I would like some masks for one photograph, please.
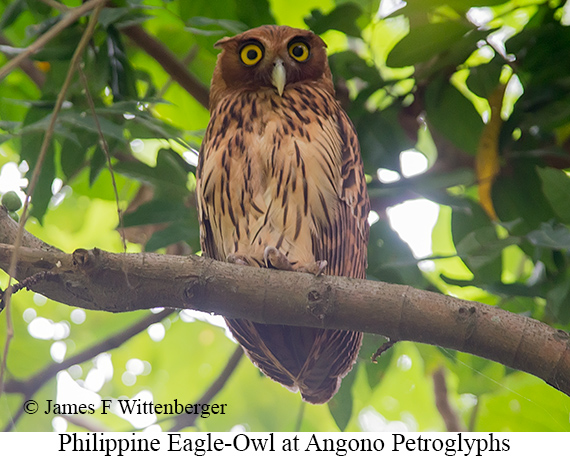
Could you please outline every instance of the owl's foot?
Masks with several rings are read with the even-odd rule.
[[[272,246],[267,246],[264,251],[264,257],[265,263],[267,268],[274,268],[279,270],[283,270],[292,271],[293,267],[287,257],[276,248]]]
[[[323,261],[318,261],[312,262],[306,265],[296,268],[296,271],[308,273],[312,274],[316,276],[320,276],[323,272],[327,265],[328,264],[326,260],[321,260]]]
[[[264,252],[264,257],[265,263],[268,268],[273,268],[281,270],[295,271],[313,274],[316,276],[320,276],[323,272],[327,265],[327,261],[325,260],[312,262],[308,264],[299,266],[300,265],[294,265],[288,260],[286,256],[273,246],[267,246]]]
[[[250,266],[251,264],[249,260],[246,256],[235,254],[230,254],[226,257],[226,261],[229,263],[241,265]]]

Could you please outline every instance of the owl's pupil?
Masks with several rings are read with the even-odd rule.
[[[300,46],[295,46],[292,51],[292,54],[297,57],[301,57],[303,54],[303,48]]]
[[[257,51],[253,50],[249,50],[248,52],[247,50],[247,58],[250,60],[255,60],[257,57],[258,56]]]

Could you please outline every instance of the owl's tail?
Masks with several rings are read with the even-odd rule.
[[[303,400],[312,403],[319,404],[328,402],[338,390],[342,379],[351,369],[356,360],[362,341],[362,333],[359,332],[261,324],[241,319],[226,319],[229,328],[250,359],[264,374],[293,391],[300,390]]]

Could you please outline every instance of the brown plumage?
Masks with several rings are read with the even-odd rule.
[[[336,100],[324,42],[312,32],[283,26],[263,26],[220,41],[216,45],[222,48],[213,76],[210,98],[211,119],[202,145],[197,175],[197,189],[202,248],[205,256],[254,266],[289,269],[360,278],[365,278],[369,204],[357,137],[353,125]],[[266,375],[293,390],[300,390],[304,400],[313,403],[326,403],[338,390],[341,380],[352,368],[362,341],[362,334],[357,332],[260,324],[240,319],[226,319],[228,326],[249,357]]]

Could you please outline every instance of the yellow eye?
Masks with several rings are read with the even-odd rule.
[[[291,57],[300,62],[304,62],[309,58],[310,54],[309,48],[307,44],[303,42],[298,41],[290,44],[288,49]]]
[[[248,44],[244,46],[240,52],[240,56],[243,63],[248,66],[252,66],[256,64],[260,61],[263,56],[263,50],[259,45],[255,44]]]

